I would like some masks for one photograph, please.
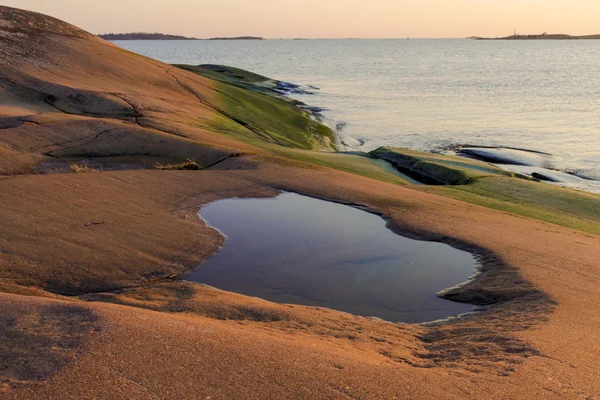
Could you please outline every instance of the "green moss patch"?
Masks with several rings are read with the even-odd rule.
[[[255,90],[259,89],[261,84],[268,81],[272,81],[270,78],[241,69],[227,66],[209,64],[196,66],[180,64],[174,66],[176,66],[180,68],[214,80],[248,89]]]
[[[600,196],[539,182],[498,168],[492,164],[460,157],[445,155],[424,153],[400,148],[381,148],[369,153],[373,156],[388,161],[401,171],[425,183],[433,183],[434,185],[417,186],[416,189],[459,200],[583,231],[600,234]]]
[[[387,161],[402,172],[421,182],[428,184],[455,185],[466,185],[474,182],[474,178],[493,175],[511,175],[511,173],[502,170],[492,165],[458,157],[423,153],[400,148],[393,148],[384,147],[374,150],[369,154],[375,157]]]
[[[269,79],[264,77],[234,68],[213,66],[209,68],[201,66],[191,66],[177,65],[189,71],[212,79],[216,81],[217,101],[210,105],[224,117],[214,121],[212,128],[217,131],[229,133],[248,140],[257,139],[263,142],[274,143],[287,147],[309,150],[335,150],[335,140],[333,131],[326,126],[312,119],[307,111],[297,106],[296,102],[289,100],[270,91],[267,86],[262,86],[258,84]]]
[[[417,189],[467,202],[567,227],[600,235],[600,196],[545,183],[515,178],[499,177],[478,178],[473,184],[463,186],[441,187],[419,187]]]
[[[272,152],[278,155],[291,159],[311,164],[325,167],[346,172],[381,181],[399,185],[405,185],[410,184],[402,175],[398,173],[385,161],[365,156],[352,154],[319,152],[282,148],[272,148]]]

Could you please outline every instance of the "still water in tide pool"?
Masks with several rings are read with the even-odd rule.
[[[417,323],[441,319],[470,311],[471,305],[452,302],[435,296],[437,292],[464,282],[475,273],[477,265],[472,254],[455,249],[445,244],[415,240],[397,235],[386,227],[386,222],[380,217],[352,207],[285,192],[274,199],[230,199],[217,201],[202,208],[200,215],[209,225],[219,230],[227,239],[218,253],[204,262],[184,279],[276,302],[325,307],[363,316],[375,316],[389,321]]]
[[[525,148],[550,153],[546,166],[578,173],[586,177],[600,180],[600,40],[577,41],[477,41],[462,39],[426,39],[414,40],[378,39],[374,40],[308,40],[218,41],[118,41],[118,46],[170,63],[201,64],[209,63],[229,65],[250,70],[276,79],[321,87],[314,96],[302,96],[301,100],[311,105],[325,107],[334,127],[338,121],[346,122],[340,135],[365,141],[359,150],[369,151],[380,146],[400,146],[417,150],[434,151],[463,144]],[[582,180],[563,184],[578,189],[600,193],[600,181]]]

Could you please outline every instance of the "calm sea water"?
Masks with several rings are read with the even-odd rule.
[[[420,150],[435,151],[451,146],[468,144],[525,148],[552,153],[551,167],[580,172],[588,176],[600,179],[600,41],[482,41],[460,40],[268,40],[261,41],[121,41],[116,43],[129,50],[169,63],[203,64],[208,63],[229,65],[250,70],[276,79],[320,87],[315,95],[302,97],[303,102],[326,108],[328,119],[346,122],[342,134],[365,141],[360,149],[367,151],[383,145],[407,147]],[[600,193],[600,182],[587,181],[575,187]]]

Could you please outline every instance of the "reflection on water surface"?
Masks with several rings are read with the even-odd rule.
[[[439,319],[469,311],[471,306],[441,299],[434,294],[465,281],[475,272],[476,262],[470,253],[455,249],[445,244],[413,240],[395,234],[388,229],[384,220],[378,216],[347,206],[285,192],[274,199],[232,199],[216,201],[202,208],[200,216],[226,236],[224,247],[214,256],[203,263],[194,271],[187,275],[186,279],[223,289],[282,303],[291,303],[325,307],[365,316],[376,316],[390,321],[421,322]]]

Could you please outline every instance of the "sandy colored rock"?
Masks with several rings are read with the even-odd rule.
[[[214,81],[125,51],[63,23],[37,15],[0,6],[0,121],[0,222],[0,301],[3,308],[0,327],[0,397],[9,399],[48,398],[172,399],[191,398],[210,399],[327,398],[335,399],[526,398],[599,399],[600,319],[595,307],[600,301],[600,240],[598,236],[368,178],[278,156],[249,141],[214,129],[214,122],[227,117],[215,110]],[[221,198],[275,196],[281,189],[344,203],[358,204],[389,218],[393,231],[421,239],[441,241],[478,254],[484,266],[476,281],[448,295],[488,305],[487,311],[433,326],[394,324],[324,309],[271,303],[175,279],[215,251],[224,239],[194,216],[201,205]],[[130,169],[91,173],[29,174],[45,161],[72,162],[86,159],[132,165]],[[144,169],[144,162],[176,162],[190,153],[208,169],[193,171],[161,171]],[[35,28],[25,28],[22,21],[35,20]]]

